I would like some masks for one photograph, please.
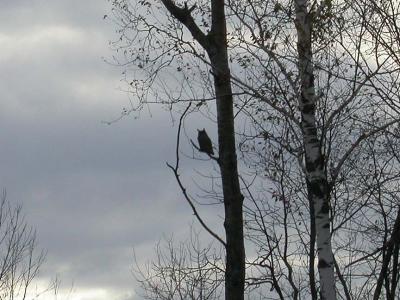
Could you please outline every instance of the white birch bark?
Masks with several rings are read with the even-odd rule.
[[[308,196],[314,207],[315,215],[310,217],[315,218],[316,239],[318,256],[318,267],[320,282],[320,296],[322,300],[332,300],[336,299],[333,254],[332,253],[329,208],[329,190],[326,175],[324,171],[324,160],[321,149],[321,142],[317,132],[316,113],[316,97],[315,93],[312,57],[312,13],[309,12],[310,0],[295,0],[296,19],[295,23],[298,37],[298,42],[297,46],[298,54],[298,64],[301,83],[301,89],[299,97],[299,106],[302,118],[301,123],[303,135],[307,180]]]

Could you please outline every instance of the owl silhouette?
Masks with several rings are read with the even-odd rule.
[[[198,130],[198,137],[199,151],[203,152],[209,155],[213,155],[214,153],[211,140],[207,134],[205,129],[203,127],[203,130]]]

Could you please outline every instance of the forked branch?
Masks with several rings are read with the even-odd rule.
[[[211,229],[207,225],[202,218],[198,212],[192,200],[187,191],[180,178],[179,171],[179,166],[180,158],[179,154],[180,142],[180,137],[183,121],[185,117],[191,106],[191,102],[184,111],[180,117],[179,122],[177,134],[176,153],[176,161],[175,166],[173,166],[167,162],[167,166],[172,170],[184,197],[190,206],[192,210],[194,215],[201,225],[206,231],[223,245],[226,247],[226,242],[217,234]]]

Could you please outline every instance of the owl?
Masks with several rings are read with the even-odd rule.
[[[213,155],[214,153],[211,140],[207,134],[204,128],[202,129],[204,130],[198,130],[198,139],[199,149],[200,151],[208,154],[209,155]]]

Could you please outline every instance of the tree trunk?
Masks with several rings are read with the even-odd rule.
[[[213,24],[210,37],[211,46],[208,52],[211,62],[213,68],[217,107],[218,139],[219,145],[219,158],[222,181],[225,215],[224,225],[226,234],[226,262],[225,285],[225,300],[244,300],[245,268],[245,256],[243,232],[243,214],[242,210],[243,202],[243,197],[241,193],[238,175],[234,126],[233,101],[227,52],[226,27],[223,0],[212,0]]]
[[[222,182],[225,216],[224,226],[226,235],[226,260],[225,283],[225,300],[244,300],[245,270],[245,252],[243,230],[243,197],[241,193],[238,174],[236,150],[234,123],[232,88],[227,50],[227,38],[224,0],[211,0],[211,11],[212,23],[210,31],[206,36],[196,24],[191,15],[192,10],[196,7],[189,8],[185,5],[182,9],[175,5],[172,0],[161,0],[170,13],[178,20],[188,28],[194,38],[207,52],[211,63],[216,96],[219,154],[219,160]]]
[[[296,18],[295,22],[298,39],[297,47],[298,51],[298,62],[301,85],[301,92],[299,98],[299,105],[301,113],[301,122],[305,155],[305,159],[308,194],[314,209],[314,215],[310,217],[315,219],[316,238],[318,255],[318,268],[320,280],[320,287],[321,299],[336,300],[333,253],[332,253],[329,208],[329,191],[327,179],[324,170],[324,160],[321,149],[321,142],[318,136],[317,130],[316,113],[316,100],[312,60],[312,14],[308,8],[310,4],[308,0],[295,0]]]

